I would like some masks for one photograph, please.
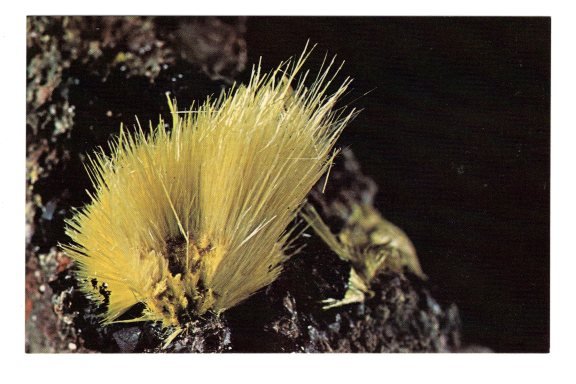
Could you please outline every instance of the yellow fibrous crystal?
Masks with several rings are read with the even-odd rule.
[[[88,204],[67,221],[67,232],[72,242],[62,248],[76,261],[81,288],[94,302],[107,304],[102,322],[111,324],[137,303],[144,304],[142,314],[138,317],[121,321],[161,321],[165,327],[180,326],[186,316],[198,316],[210,311],[218,314],[236,305],[277,278],[290,252],[288,225],[298,213],[308,193],[326,170],[334,154],[335,141],[354,113],[334,109],[335,103],[349,84],[348,78],[331,93],[328,89],[335,77],[330,65],[321,70],[309,87],[304,86],[306,75],[296,80],[309,53],[305,51],[300,58],[282,64],[270,74],[262,74],[259,66],[253,69],[248,85],[235,85],[231,90],[188,111],[178,111],[175,101],[169,101],[172,115],[171,131],[163,120],[147,134],[141,128],[133,135],[122,130],[110,147],[112,153],[96,152],[87,166],[95,189]]]
[[[339,299],[330,298],[323,301],[325,309],[364,301],[366,297],[374,295],[370,288],[371,282],[380,273],[386,270],[390,270],[399,273],[406,269],[421,278],[425,278],[418,259],[414,246],[406,234],[398,227],[381,216],[379,212],[370,204],[355,204],[345,224],[338,234],[332,233],[328,225],[324,223],[320,215],[312,205],[307,205],[301,214],[318,235],[341,260],[348,262],[351,266],[347,289],[343,298]]]

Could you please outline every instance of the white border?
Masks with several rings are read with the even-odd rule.
[[[3,8],[0,26],[0,46],[2,50],[2,75],[1,106],[4,117],[1,144],[2,183],[0,202],[2,222],[1,237],[7,246],[1,248],[4,274],[1,279],[2,314],[0,326],[3,376],[9,379],[44,382],[79,380],[83,383],[103,383],[105,379],[114,382],[142,380],[146,382],[174,380],[208,382],[242,381],[259,382],[360,382],[365,380],[401,383],[423,381],[484,383],[489,382],[548,382],[559,376],[562,382],[571,382],[575,376],[568,363],[574,349],[574,327],[572,313],[574,270],[573,222],[575,217],[574,158],[574,112],[575,106],[574,13],[561,1],[420,1],[384,2],[378,6],[374,0],[354,0],[341,4],[335,1],[292,0],[273,5],[264,1],[157,2],[144,6],[140,3],[102,0],[95,2],[63,1],[7,2]],[[225,15],[369,15],[526,16],[552,16],[552,199],[551,354],[529,355],[235,355],[224,356],[204,355],[164,356],[155,355],[115,356],[97,355],[24,355],[24,289],[23,285],[25,132],[24,127],[25,105],[25,18],[26,14],[147,14],[170,15],[212,14]]]

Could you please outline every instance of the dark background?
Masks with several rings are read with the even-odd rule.
[[[325,52],[347,62],[341,72],[354,78],[351,91],[344,100],[351,106],[364,109],[344,133],[339,144],[352,148],[366,173],[378,183],[377,205],[389,219],[405,230],[414,242],[435,294],[445,300],[456,302],[461,312],[465,342],[485,345],[499,352],[547,352],[549,348],[549,216],[550,144],[550,18],[408,18],[254,17],[248,19],[247,31],[248,63],[255,63],[261,55],[265,69],[271,68],[288,56],[300,54],[308,38],[318,45],[310,62],[312,68],[320,64]]]

